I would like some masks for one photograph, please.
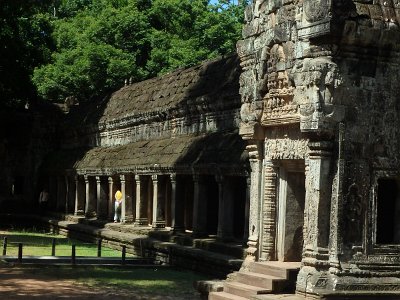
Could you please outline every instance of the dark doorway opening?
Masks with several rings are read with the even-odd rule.
[[[232,183],[234,207],[234,213],[233,233],[235,238],[241,240],[243,239],[245,223],[245,216],[246,194],[246,187],[247,189],[246,177],[232,177]]]
[[[376,244],[400,244],[400,232],[399,234],[400,226],[400,214],[399,187],[398,180],[391,178],[393,179],[379,179],[378,182],[377,205],[377,225]]]
[[[214,176],[204,176],[204,184],[206,188],[207,213],[207,233],[210,235],[217,235],[218,222],[219,200],[218,184],[217,183]]]

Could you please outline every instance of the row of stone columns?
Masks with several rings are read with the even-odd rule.
[[[165,228],[167,215],[172,231],[184,231],[187,220],[185,205],[187,193],[183,191],[186,180],[178,180],[179,176],[175,174],[163,175],[141,175],[123,174],[118,176],[92,176],[88,175],[71,177],[72,176],[58,176],[56,182],[49,182],[53,187],[53,192],[56,191],[56,210],[74,214],[78,216],[95,217],[102,219],[113,219],[114,209],[114,196],[117,190],[121,191],[123,195],[121,217],[123,223],[132,223],[137,226],[146,226],[150,225],[154,228]],[[235,197],[233,183],[229,181],[228,177],[220,176],[214,176],[218,187],[218,220],[217,237],[228,240],[233,238],[233,216],[234,204],[232,199]],[[204,180],[204,176],[195,173],[192,178],[193,189],[192,234],[197,237],[207,236],[207,223],[208,219],[207,210],[207,184]],[[248,198],[249,192],[245,191],[246,203],[244,229],[246,240],[248,235]]]

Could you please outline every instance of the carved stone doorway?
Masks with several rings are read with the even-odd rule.
[[[304,206],[305,208],[305,173],[304,160],[283,160],[278,163],[279,168],[278,177],[278,199],[276,247],[277,259],[280,261],[301,261],[303,244]]]

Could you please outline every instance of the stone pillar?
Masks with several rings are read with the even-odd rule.
[[[133,221],[133,181],[131,176],[129,175],[120,175],[121,187],[121,191],[123,196],[122,205],[121,216],[122,222],[127,223],[132,223]]]
[[[227,178],[223,176],[216,176],[215,178],[218,184],[219,202],[218,221],[217,238],[224,240],[229,240],[233,239],[233,206],[231,194],[230,184]]]
[[[53,211],[57,210],[57,198],[58,194],[57,181],[57,177],[51,177],[53,176],[49,177],[49,201],[48,206],[49,210],[53,210]]]
[[[86,196],[85,211],[85,216],[88,217],[92,217],[96,215],[96,195],[95,186],[93,181],[92,178],[87,175],[84,176],[85,182],[85,192]]]
[[[176,174],[172,174],[170,175],[171,187],[171,228],[173,232],[183,232],[184,230],[183,220],[184,214],[184,206],[182,202],[180,197],[178,197],[179,193],[177,193],[177,178]]]
[[[107,216],[107,184],[103,178],[99,176],[96,176],[96,189],[97,207],[97,211],[96,211],[98,219],[105,219]]]
[[[203,180],[199,174],[194,174],[193,177],[194,186],[193,205],[193,229],[192,233],[193,237],[198,237],[207,236],[207,204],[204,197],[205,193],[205,189]]]
[[[322,287],[319,284],[321,277],[326,283],[327,279],[326,275],[330,265],[328,248],[329,244],[330,225],[331,194],[333,181],[331,172],[332,164],[332,143],[328,141],[308,142],[308,151],[309,157],[306,161],[305,175],[306,177],[306,189],[303,234],[304,243],[303,250],[302,266],[299,272],[296,284],[296,290],[301,293],[319,293],[316,291]]]
[[[108,182],[109,186],[108,191],[108,219],[109,221],[113,220],[114,216],[114,204],[115,200],[114,196],[118,188],[115,181],[113,177],[109,176],[111,177],[108,177]]]
[[[262,157],[263,150],[262,141],[250,140],[246,148],[249,154],[249,160],[251,173],[250,174],[250,184],[248,193],[249,201],[249,216],[248,221],[249,231],[249,235],[247,243],[248,247],[246,251],[247,255],[242,268],[246,269],[250,262],[257,260],[260,256],[259,252],[260,232],[261,223],[260,216],[260,212],[262,208],[262,197],[263,193],[261,192],[262,184]]]
[[[343,243],[343,239],[342,235],[343,231],[341,221],[343,217],[344,196],[343,189],[343,183],[345,179],[345,169],[344,146],[345,125],[342,123],[340,123],[338,133],[338,157],[336,167],[336,172],[334,181],[337,182],[334,191],[336,192],[332,196],[330,221],[331,227],[329,241],[330,239],[329,251],[330,249],[330,272],[335,273],[340,270],[339,256],[342,252]]]
[[[56,210],[60,212],[64,212],[65,211],[66,203],[66,189],[65,176],[58,176],[57,179],[57,193]]]
[[[65,213],[69,213],[74,212],[74,208],[75,192],[75,183],[69,175],[65,176],[66,195],[65,212]]]
[[[82,216],[84,215],[85,195],[85,186],[81,179],[80,181],[79,178],[79,176],[75,176],[75,204],[74,215],[78,216]]]
[[[264,172],[265,176],[265,184],[263,193],[262,210],[264,212],[261,220],[262,224],[262,238],[261,253],[260,258],[263,260],[276,260],[276,249],[275,245],[276,231],[276,223],[277,219],[276,216],[277,194],[277,170],[272,161],[266,159]]]
[[[148,224],[148,219],[146,213],[146,195],[145,190],[146,186],[143,183],[143,179],[141,175],[135,175],[136,189],[136,214],[135,221],[134,225],[139,226],[147,226]]]
[[[330,222],[330,208],[331,198],[332,180],[330,173],[332,154],[332,142],[321,141],[319,142],[308,142],[309,152],[308,166],[306,176],[306,194],[305,207],[304,230],[304,242],[305,256],[303,260],[312,263],[317,261],[316,256],[320,257],[323,260],[328,259],[327,254],[327,249],[329,240]]]
[[[246,244],[250,235],[249,228],[249,221],[250,199],[251,180],[250,177],[246,177],[246,193],[245,206],[245,210],[244,215],[245,213],[244,227],[243,242]]]
[[[152,175],[153,187],[153,218],[152,227],[155,228],[164,228],[165,226],[164,213],[164,192],[160,183],[159,185],[160,176],[158,175]]]

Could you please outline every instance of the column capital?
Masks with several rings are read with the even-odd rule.
[[[263,150],[262,152],[263,146],[263,141],[257,140],[248,140],[248,144],[246,147],[246,149],[249,155],[249,159],[250,161],[254,160],[257,161],[262,159],[263,157]]]
[[[108,179],[108,183],[110,183],[110,184],[114,182],[114,180],[112,176],[109,176]]]
[[[308,143],[309,153],[310,159],[317,157],[328,157],[332,156],[333,147],[333,143],[330,141],[313,141]]]
[[[85,183],[88,183],[89,181],[89,175],[84,175],[84,179]]]
[[[98,185],[101,181],[101,177],[99,176],[94,177],[96,178],[96,182]]]
[[[151,175],[151,176],[153,183],[157,182],[158,180],[158,175],[156,174],[155,174]]]
[[[170,179],[171,183],[176,183],[176,175],[177,174],[173,173],[171,174],[170,175]]]
[[[141,175],[136,174],[135,173],[134,178],[136,182],[136,184],[140,184],[141,176]]]
[[[196,173],[195,173],[191,176],[193,176],[193,181],[195,182],[199,182],[200,180],[200,174]]]
[[[218,184],[222,184],[224,180],[224,176],[220,174],[216,174],[218,175],[215,175],[215,179]]]
[[[126,176],[123,174],[119,176],[121,183],[126,181]]]

